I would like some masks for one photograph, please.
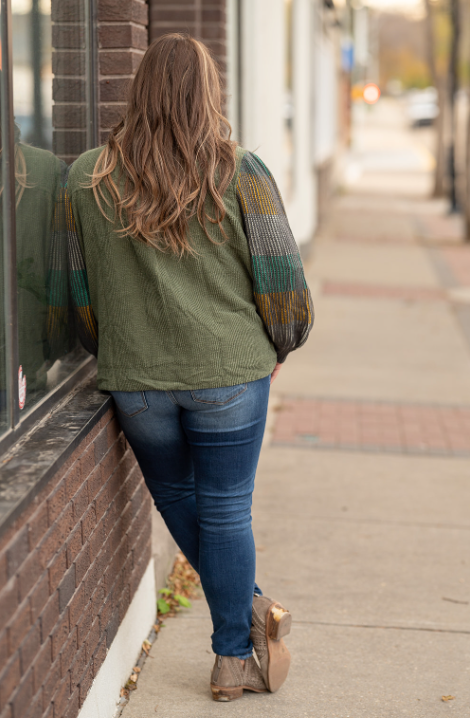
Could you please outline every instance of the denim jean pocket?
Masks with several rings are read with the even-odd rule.
[[[127,417],[132,417],[147,410],[148,406],[144,391],[137,392],[113,391],[111,393],[119,411]]]
[[[217,388],[210,388],[198,390],[191,390],[191,396],[194,402],[199,403],[218,405],[224,405],[228,403],[245,392],[247,388],[247,383],[232,386]]]

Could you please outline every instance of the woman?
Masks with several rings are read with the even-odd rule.
[[[212,646],[217,657],[210,681],[214,700],[234,700],[246,689],[258,692],[277,690],[287,675],[290,658],[282,638],[290,629],[291,616],[281,605],[263,596],[255,583],[255,550],[251,526],[251,498],[265,424],[270,383],[289,352],[305,343],[312,323],[311,302],[299,255],[274,181],[262,161],[226,138],[231,127],[221,113],[221,87],[217,69],[206,47],[188,36],[173,34],[162,37],[149,48],[134,79],[124,119],[111,132],[106,146],[80,156],[70,171],[68,187],[73,213],[70,230],[76,231],[85,262],[92,306],[98,325],[98,386],[114,396],[122,429],[134,451],[156,505],[179,546],[200,576],[213,620]],[[253,658],[253,644],[260,666]]]

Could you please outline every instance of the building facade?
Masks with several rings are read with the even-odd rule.
[[[79,346],[70,309],[56,301],[65,275],[59,271],[57,200],[67,167],[80,153],[105,141],[109,128],[119,121],[125,106],[127,88],[149,43],[167,32],[187,32],[208,44],[218,62],[226,89],[226,108],[236,140],[262,157],[278,181],[293,230],[304,256],[312,244],[336,151],[337,59],[336,19],[331,0],[11,0],[1,0],[1,136],[0,405],[0,718],[112,718],[119,695],[156,616],[156,588],[162,585],[175,548],[158,519],[134,457],[119,428],[110,397],[95,389],[95,360]],[[60,326],[59,338],[51,339],[51,325]]]

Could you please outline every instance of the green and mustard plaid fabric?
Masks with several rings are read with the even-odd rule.
[[[298,247],[290,229],[281,197],[275,181],[267,167],[254,153],[246,152],[242,160],[237,185],[237,196],[250,249],[255,303],[268,333],[277,351],[278,362],[284,362],[288,353],[305,344],[313,323],[313,306],[310,292],[306,283]]]
[[[51,347],[57,343],[63,332],[63,328],[68,322],[70,309],[72,309],[78,336],[85,349],[96,356],[98,348],[98,338],[97,323],[91,306],[88,279],[67,189],[68,168],[65,169],[62,184],[56,204],[54,214],[49,277],[48,339]]]
[[[61,186],[55,202],[52,225],[52,235],[51,239],[48,276],[46,285],[48,298],[47,334],[51,357],[55,358],[64,353],[63,344],[67,342],[69,331],[69,292],[67,271],[68,259],[64,195],[65,190],[63,184],[65,176],[63,171]]]

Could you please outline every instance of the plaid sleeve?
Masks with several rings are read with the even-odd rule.
[[[288,354],[305,344],[313,324],[313,306],[310,291],[306,283],[298,247],[288,223],[282,199],[273,177],[262,161],[251,152],[246,152],[242,161],[237,184],[237,195],[251,256],[255,303],[269,335],[277,351],[279,364],[284,362]]]
[[[65,182],[63,199],[67,234],[68,260],[68,272],[69,290],[79,338],[83,346],[87,351],[96,356],[98,352],[98,325],[91,304],[88,280],[84,258],[73,213],[71,200],[67,188],[67,182]]]
[[[65,169],[65,164],[62,170],[62,180],[59,185],[55,200],[51,231],[51,239],[47,285],[47,336],[49,348],[49,358],[52,362],[66,354],[70,347],[70,328],[67,257],[67,243],[63,197],[63,181]]]

